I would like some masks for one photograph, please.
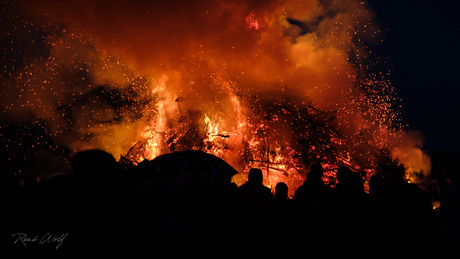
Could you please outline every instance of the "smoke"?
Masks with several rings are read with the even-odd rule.
[[[425,179],[425,177],[430,174],[431,164],[430,157],[425,154],[422,150],[422,146],[424,138],[422,133],[417,131],[407,131],[403,132],[400,132],[401,144],[396,147],[392,150],[392,156],[397,159],[405,166],[406,170],[406,177],[410,182],[415,183],[422,183]]]
[[[11,27],[5,27],[3,46],[11,52],[9,57],[16,57],[9,60],[3,59],[5,69],[2,74],[3,83],[1,99],[1,104],[3,121],[2,128],[15,127],[26,132],[32,140],[29,151],[34,152],[32,147],[43,145],[38,137],[36,142],[33,138],[42,134],[51,139],[55,144],[69,148],[73,151],[95,148],[107,149],[118,155],[126,152],[145,126],[140,122],[138,113],[148,116],[150,112],[141,113],[154,98],[150,94],[146,95],[147,80],[137,75],[125,64],[121,62],[120,57],[102,49],[98,49],[91,40],[68,31],[67,27],[59,23],[35,24],[32,18],[26,16],[13,5],[7,5],[2,12],[2,22]],[[44,133],[30,132],[23,129],[31,126],[37,124],[43,128]],[[16,138],[16,143],[10,146],[21,147],[24,138]],[[14,141],[16,137],[2,135],[10,141]]]
[[[369,73],[373,60],[367,46],[379,42],[378,29],[373,20],[373,15],[364,2],[351,0],[331,1],[308,0],[276,1],[210,1],[129,1],[125,0],[105,1],[48,1],[18,1],[17,7],[8,7],[24,18],[16,23],[41,32],[40,45],[44,50],[38,59],[25,54],[26,59],[9,77],[5,91],[9,94],[2,94],[2,105],[11,117],[21,120],[31,114],[47,123],[54,141],[75,151],[91,148],[105,149],[116,156],[126,153],[143,135],[148,127],[156,132],[179,125],[158,118],[174,118],[178,112],[197,110],[221,119],[220,126],[237,128],[236,124],[241,123],[254,96],[274,97],[283,96],[293,106],[311,106],[318,110],[334,114],[334,126],[347,144],[349,156],[364,160],[380,148],[387,148],[404,163],[423,164],[423,168],[413,169],[429,172],[426,155],[420,151],[420,138],[402,132],[397,125],[398,112],[392,107],[396,97],[392,88],[386,80]],[[26,29],[20,28],[29,37],[23,44],[34,46]],[[408,161],[417,156],[417,163]]]

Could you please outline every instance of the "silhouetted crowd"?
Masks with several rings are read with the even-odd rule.
[[[141,163],[137,166],[124,166],[116,162],[112,155],[100,150],[90,150],[74,154],[71,163],[71,174],[52,170],[38,183],[27,184],[6,173],[1,175],[1,203],[0,230],[1,258],[17,258],[45,253],[48,257],[73,258],[95,257],[112,258],[196,258],[460,258],[459,197],[457,173],[451,178],[443,193],[440,209],[434,211],[430,192],[422,190],[415,185],[407,183],[397,167],[388,166],[369,179],[369,193],[365,192],[362,176],[346,167],[340,167],[337,172],[337,184],[333,189],[323,182],[323,167],[319,164],[313,164],[302,186],[297,189],[293,197],[288,197],[288,185],[278,182],[273,192],[263,185],[263,175],[261,169],[250,169],[248,181],[239,187],[231,182],[231,176],[210,177],[186,188],[186,176],[168,181],[152,177],[153,164]]]

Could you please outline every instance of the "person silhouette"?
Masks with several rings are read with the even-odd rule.
[[[348,203],[352,203],[362,199],[365,195],[364,188],[364,184],[362,178],[358,173],[354,172],[347,167],[343,166],[337,170],[337,178],[338,182],[336,186],[333,191],[334,191],[336,201],[343,203],[343,202]]]
[[[118,164],[112,155],[102,150],[93,149],[76,153],[71,160],[71,165],[74,176],[76,180],[78,200],[73,215],[74,227],[72,236],[75,244],[85,242],[86,245],[85,250],[77,250],[81,252],[93,250],[96,255],[114,255],[126,248],[126,242],[122,237],[126,234],[125,225],[119,223],[124,221],[127,214],[121,201],[123,192],[122,189],[121,170]],[[97,233],[104,233],[104,239],[97,235],[88,235],[88,233]]]
[[[284,201],[288,199],[288,187],[285,183],[281,182],[279,182],[275,187],[275,200]]]
[[[307,178],[304,183],[304,184],[297,189],[294,196],[294,200],[299,206],[308,208],[317,203],[323,202],[329,199],[330,189],[331,188],[327,187],[322,179],[323,173],[323,169],[321,164],[316,163],[311,166],[311,171],[307,174]]]
[[[272,211],[274,218],[274,225],[278,225],[279,222],[282,229],[293,216],[293,212],[292,201],[288,196],[288,187],[284,182],[279,182],[275,188],[275,195],[272,205]]]
[[[240,205],[237,213],[238,225],[239,229],[237,235],[239,250],[244,251],[245,253],[244,257],[265,257],[264,253],[268,253],[270,245],[271,239],[269,238],[267,225],[271,217],[270,210],[270,205],[273,198],[270,189],[263,185],[263,175],[261,170],[253,167],[248,174],[248,181],[238,188],[238,200]]]
[[[324,244],[329,242],[329,236],[325,233],[331,233],[331,228],[332,224],[321,224],[321,222],[329,222],[334,223],[335,212],[331,208],[330,196],[331,192],[330,187],[326,186],[322,179],[324,172],[321,164],[315,162],[311,167],[304,184],[297,189],[294,195],[294,203],[299,215],[299,237],[302,241],[303,248],[299,249],[303,257],[313,257],[320,256],[325,249],[326,249]]]
[[[459,258],[460,254],[460,249],[459,245],[460,239],[460,201],[459,186],[458,182],[459,174],[457,173],[450,177],[449,180],[450,184],[446,189],[444,193],[440,208],[442,219],[442,226],[441,233],[443,244],[443,253],[450,258]]]
[[[248,202],[267,202],[271,200],[272,196],[271,192],[269,188],[263,185],[263,175],[261,169],[255,168],[251,168],[248,177],[248,181],[239,188],[239,192],[242,197]]]
[[[94,189],[108,191],[106,188],[110,188],[112,184],[117,183],[120,179],[120,171],[117,162],[111,154],[101,150],[94,149],[80,152],[74,155],[71,162],[72,170],[81,188],[90,189]]]

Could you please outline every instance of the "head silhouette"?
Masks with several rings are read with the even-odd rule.
[[[375,196],[384,194],[390,190],[390,187],[388,182],[382,175],[378,174],[375,174],[371,176],[369,180],[369,192],[370,194]]]
[[[281,182],[280,182],[276,185],[275,190],[275,199],[277,199],[282,200],[287,199],[288,195],[288,187],[285,183]]]
[[[323,175],[323,169],[321,164],[320,163],[316,163],[311,166],[311,169],[307,176],[307,179],[311,181],[321,180],[321,178]]]
[[[337,170],[337,179],[338,183],[343,184],[348,184],[350,181],[351,176],[353,172],[348,167],[342,166]]]
[[[117,176],[117,169],[118,167],[116,161],[112,155],[106,152],[101,150],[94,149],[80,152],[74,155],[71,162],[72,169],[74,174],[80,179],[90,179],[93,181],[103,181]]]
[[[248,181],[250,184],[261,185],[262,185],[263,181],[263,177],[261,169],[255,168],[251,168],[248,175]]]

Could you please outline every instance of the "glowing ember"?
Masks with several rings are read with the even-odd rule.
[[[259,25],[258,20],[257,20],[254,12],[252,12],[246,17],[246,21],[248,25],[248,28],[251,29],[257,30],[259,29]]]

